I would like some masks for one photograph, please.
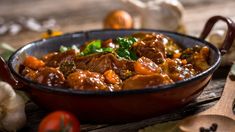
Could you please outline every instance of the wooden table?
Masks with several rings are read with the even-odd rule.
[[[124,9],[131,13],[133,16],[138,17],[138,15],[134,9],[127,8],[117,0],[110,1],[102,0],[78,0],[80,1],[72,0],[68,1],[60,0],[39,0],[41,1],[33,0],[1,0],[0,5],[0,16],[9,19],[13,19],[18,16],[32,16],[41,19],[52,16],[57,20],[60,26],[60,30],[64,32],[83,31],[81,30],[102,29],[102,21],[106,13],[114,9]],[[110,124],[82,124],[82,131],[87,131],[100,132],[107,131],[105,132],[113,131],[125,131],[129,132],[136,131],[150,125],[175,120],[182,119],[187,116],[191,115],[204,110],[214,105],[219,98],[221,94],[229,67],[221,67],[216,73],[210,83],[203,92],[196,100],[185,107],[174,112],[144,120],[125,124],[118,124],[114,125]],[[214,15],[221,15],[230,17],[235,21],[235,4],[234,0],[228,0],[224,1],[218,0],[181,0],[185,7],[184,20],[189,35],[198,35],[202,29],[204,24],[208,18]],[[32,102],[28,102],[26,105],[26,112],[28,120],[26,126],[18,132],[33,132],[37,131],[37,127],[42,118],[46,115],[46,111],[40,108]],[[40,33],[25,31],[16,36],[0,36],[0,43],[3,42],[10,43],[13,47],[18,48],[29,42],[40,38]],[[220,24],[215,28],[221,28],[224,24]]]

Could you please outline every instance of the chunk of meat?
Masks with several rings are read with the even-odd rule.
[[[136,53],[138,57],[142,57],[143,56],[148,58],[155,62],[157,64],[161,64],[164,60],[166,55],[165,54],[164,40],[166,39],[164,35],[160,34],[151,33],[147,33],[138,40],[132,47],[133,49]]]
[[[70,74],[67,78],[67,82],[69,86],[70,87],[74,89],[81,90],[108,90],[108,87],[106,83],[105,84],[105,80],[104,76],[98,73],[87,71],[79,70],[75,72]]]
[[[186,59],[187,61],[188,62],[192,64],[197,73],[199,73],[203,71],[204,71],[210,67],[209,63],[208,65],[209,52],[210,52],[208,47],[206,46],[202,46],[204,47],[197,45],[191,48],[188,48],[183,51],[181,56],[179,57],[182,59]]]
[[[63,86],[65,79],[63,75],[60,71],[55,68],[50,67],[46,67],[41,69],[40,69],[36,75],[36,78],[35,76],[34,80],[39,83],[48,85],[49,86]]]
[[[181,61],[178,59],[171,59],[167,58],[165,62],[160,65],[159,65],[162,69],[164,73],[165,73],[174,81],[179,81],[184,79],[189,78],[195,75],[196,74],[194,68],[193,70],[193,66],[191,64],[183,65]]]
[[[54,52],[55,53],[48,54],[44,56],[43,57],[43,61],[45,62],[47,66],[52,67],[58,67],[62,62],[67,61],[73,61],[76,55],[76,51],[73,49],[60,53]]]
[[[204,71],[209,68],[209,65],[207,61],[209,54],[209,48],[205,46],[200,49],[199,53],[194,53],[192,61],[193,66],[200,72]]]
[[[24,67],[24,68],[21,72],[21,73],[25,78],[29,79],[34,80],[35,76],[36,78],[37,73],[38,72],[31,69],[28,67]]]
[[[97,72],[102,74],[106,71],[109,70],[113,70],[117,74],[123,79],[128,77],[131,75],[131,71],[134,71],[134,62],[129,60],[123,59],[119,59],[112,53],[107,53],[105,54],[97,54],[81,57],[77,58],[76,60],[76,64],[78,69],[88,70],[93,72]]]
[[[136,73],[144,75],[159,73],[163,72],[162,71],[161,68],[152,61],[149,59],[145,57],[142,57],[138,59],[134,64],[134,68]]]
[[[128,89],[141,89],[150,87],[154,86],[170,84],[174,82],[169,78],[170,77],[166,74],[161,74],[155,73],[157,74],[145,75],[140,75],[138,74],[132,77],[131,77],[124,81],[123,85],[123,89],[127,90]]]

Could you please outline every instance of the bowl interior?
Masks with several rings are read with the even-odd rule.
[[[76,45],[79,46],[83,44],[87,41],[97,39],[101,39],[103,40],[111,38],[116,38],[122,36],[126,36],[134,33],[141,32],[152,32],[161,33],[166,35],[174,39],[176,43],[180,45],[183,48],[192,47],[195,45],[208,46],[210,49],[210,56],[209,63],[211,66],[210,68],[196,76],[195,77],[203,75],[205,73],[210,74],[208,73],[213,73],[218,66],[219,66],[220,60],[220,53],[218,49],[216,47],[209,43],[203,40],[196,38],[176,33],[172,32],[163,31],[155,30],[149,30],[145,29],[141,30],[137,30],[131,29],[133,30],[99,30],[84,32],[80,32],[68,34],[66,34],[62,36],[50,38],[49,39],[39,40],[28,44],[19,49],[10,57],[9,62],[9,66],[12,71],[17,74],[19,69],[19,65],[22,64],[26,54],[35,56],[40,58],[42,56],[48,53],[53,51],[57,51],[60,47],[61,45],[66,46]],[[23,77],[18,74],[18,76],[23,78]]]

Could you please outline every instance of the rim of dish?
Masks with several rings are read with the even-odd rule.
[[[179,88],[188,84],[193,81],[199,80],[199,79],[208,77],[210,75],[219,67],[221,60],[221,56],[220,52],[215,46],[208,42],[199,38],[194,37],[174,32],[160,30],[146,29],[127,29],[117,30],[105,29],[103,30],[92,30],[84,32],[80,32],[68,33],[61,36],[50,38],[46,40],[61,38],[62,38],[68,35],[81,34],[83,34],[82,33],[86,35],[91,32],[96,32],[115,31],[119,31],[123,32],[128,31],[146,31],[164,33],[172,34],[196,40],[204,44],[214,51],[218,54],[218,59],[206,70],[190,78],[175,82],[172,84],[154,86],[146,88],[140,89],[127,90],[113,91],[103,91],[99,90],[95,91],[91,90],[75,90],[70,88],[64,87],[56,87],[48,86],[44,84],[41,84],[25,78],[15,71],[12,64],[13,60],[17,57],[17,53],[23,51],[28,48],[32,46],[34,44],[43,41],[47,41],[43,39],[31,42],[18,49],[13,53],[9,59],[8,64],[8,66],[12,74],[27,84],[26,86],[30,86],[30,88],[34,88],[45,91],[61,93],[64,93],[72,95],[90,95],[94,96],[95,95],[100,96],[98,95],[107,96],[119,95],[134,94],[140,94],[147,93],[158,92],[171,89]]]

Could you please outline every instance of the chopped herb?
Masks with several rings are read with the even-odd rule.
[[[125,38],[118,37],[117,40],[117,41],[120,46],[121,47],[127,49],[131,48],[132,44],[133,44],[138,41],[137,40],[137,39],[133,37]]]
[[[113,50],[113,48],[102,48],[101,45],[101,40],[96,40],[94,41],[93,41],[86,46],[84,50],[79,54],[82,56],[83,56],[95,53],[110,52],[114,51]]]
[[[119,47],[116,51],[117,55],[120,57],[122,57],[128,59],[136,60],[138,59],[136,54],[134,54],[136,53],[132,51],[131,48],[134,43],[137,42],[137,39],[133,37],[125,38],[123,38],[119,37],[118,39],[117,37],[117,42],[119,45]]]
[[[119,47],[116,51],[119,57],[124,57],[122,58],[130,59],[130,53],[128,49],[120,48]]]
[[[130,51],[130,58],[133,60],[137,60],[138,58],[134,51]]]

